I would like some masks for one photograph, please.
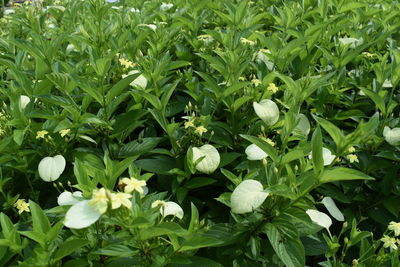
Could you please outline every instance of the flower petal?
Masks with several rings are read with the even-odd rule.
[[[328,211],[330,215],[339,221],[344,221],[344,217],[342,213],[337,207],[335,203],[331,197],[324,197],[321,201]]]
[[[324,213],[317,211],[319,210],[308,209],[306,212],[314,223],[323,227],[329,230],[329,228],[332,224],[332,221],[330,217]]]
[[[160,209],[160,212],[163,217],[170,215],[176,216],[177,218],[182,219],[184,214],[183,210],[177,203],[170,201],[168,201],[163,204]]]
[[[80,229],[85,228],[91,225],[97,221],[100,218],[101,214],[95,207],[89,204],[89,200],[83,200],[73,205],[67,212],[65,217],[64,224],[67,227],[74,229]]]
[[[254,144],[252,144],[248,146],[245,151],[248,160],[261,160],[269,156],[268,155],[267,153],[266,153],[260,148],[256,145]]]
[[[250,212],[258,208],[264,202],[269,193],[263,192],[263,187],[261,183],[255,180],[245,180],[238,185],[233,192],[231,196],[231,207],[233,213],[241,214],[245,213]]]

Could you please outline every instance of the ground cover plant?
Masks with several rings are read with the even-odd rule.
[[[399,266],[400,226],[400,149],[399,93],[400,71],[399,1],[291,0],[230,1],[192,0],[150,1],[137,0],[31,1],[19,3],[1,0],[0,19],[0,266],[340,266]]]

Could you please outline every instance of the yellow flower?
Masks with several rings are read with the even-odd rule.
[[[362,54],[366,57],[368,58],[372,58],[376,56],[375,54],[367,52],[363,52]]]
[[[359,162],[357,155],[353,154],[350,154],[345,157],[350,161],[350,163],[358,162],[357,163]]]
[[[267,90],[273,92],[271,93],[276,93],[279,89],[274,83],[269,83],[268,88],[267,86]]]
[[[69,129],[63,129],[65,130],[60,130],[59,133],[61,136],[62,137],[63,137],[68,134],[71,130]]]
[[[124,58],[120,58],[119,60],[120,64],[126,68],[132,68],[136,66],[137,65],[132,62]]]
[[[106,189],[102,188],[101,189],[97,189],[93,191],[92,198],[89,202],[89,204],[96,207],[101,214],[105,213],[107,209],[109,200]]]
[[[353,153],[357,150],[353,147],[355,146],[351,146],[348,150],[349,153]]]
[[[193,120],[190,120],[184,123],[184,127],[185,129],[191,127],[195,127],[194,122],[193,124]]]
[[[18,210],[19,215],[20,214],[25,211],[26,212],[30,212],[29,205],[30,204],[24,201],[26,200],[22,199],[18,199],[14,205]]]
[[[130,178],[122,178],[119,183],[119,184],[123,184],[125,185],[124,190],[125,193],[130,193],[134,191],[136,191],[140,193],[141,194],[145,193],[144,192],[143,186],[146,186],[146,181],[142,180],[134,179],[136,178],[132,177]]]
[[[199,126],[198,128],[197,126],[195,132],[199,134],[200,136],[204,133],[208,131],[207,130],[204,126]]]
[[[252,79],[251,81],[256,87],[260,85],[261,83],[262,82],[258,79]]]
[[[112,193],[110,199],[111,197],[111,207],[112,209],[116,209],[120,207],[122,205],[130,209],[132,205],[131,201],[128,199],[132,197],[132,195],[130,194],[120,192],[116,193]]]
[[[245,81],[246,79],[246,78],[242,76],[238,78],[240,82],[241,81]]]
[[[241,39],[240,37],[240,42],[243,44],[247,44],[251,46],[255,45],[255,42],[242,37]]]
[[[396,239],[392,237],[390,237],[386,235],[385,235],[380,239],[383,243],[384,241],[383,247],[386,248],[390,247],[391,249],[396,250],[397,250]]]
[[[48,134],[48,131],[44,130],[40,131],[38,131],[37,134],[36,139],[38,139],[43,138],[44,140],[45,135]]]
[[[399,236],[400,234],[400,222],[397,222],[391,221],[388,227],[389,230],[394,231],[395,236]]]
[[[156,200],[151,204],[151,208],[154,208],[160,206],[165,206],[166,202],[162,200]]]

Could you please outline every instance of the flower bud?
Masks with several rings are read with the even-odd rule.
[[[279,119],[279,111],[278,107],[274,101],[267,99],[263,99],[265,100],[260,100],[262,101],[258,103],[253,101],[253,105],[255,112],[259,118],[263,120],[268,126],[271,126],[275,124]]]
[[[201,161],[197,163],[195,167],[199,171],[203,173],[210,174],[214,172],[218,167],[220,163],[220,156],[217,150],[214,146],[207,144],[200,147],[199,148],[195,147],[192,148],[193,158],[193,163],[194,163],[201,158],[204,157]]]
[[[383,135],[386,141],[387,142],[391,145],[396,146],[400,145],[400,128],[396,128],[390,129],[389,127],[385,126],[384,128]]]

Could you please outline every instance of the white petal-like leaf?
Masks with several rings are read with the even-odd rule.
[[[88,227],[94,223],[100,218],[101,214],[96,207],[89,204],[89,200],[84,200],[75,204],[67,211],[64,222],[64,225],[69,228],[76,229],[80,229]]]
[[[256,145],[254,144],[252,144],[248,146],[245,151],[248,160],[261,160],[269,156],[268,155],[267,153],[266,153],[260,148]]]
[[[331,197],[324,197],[322,201],[321,201],[328,211],[330,215],[339,221],[344,221],[344,217],[342,213],[337,207],[335,203]]]
[[[199,148],[195,147],[192,148],[193,156],[193,163],[194,163],[201,158],[204,157],[196,166],[197,170],[204,173],[209,174],[213,173],[218,167],[220,163],[220,156],[217,150],[214,146],[207,144],[200,147]]]
[[[238,185],[233,192],[231,196],[231,207],[233,213],[241,214],[245,213],[250,212],[258,208],[264,202],[269,193],[263,192],[263,187],[261,183],[255,180],[245,180]]]
[[[163,217],[170,215],[176,216],[177,218],[182,219],[184,214],[183,210],[177,203],[170,201],[168,201],[160,208],[160,212]]]
[[[383,135],[386,141],[387,142],[391,145],[395,146],[400,145],[400,128],[396,128],[390,129],[389,127],[385,126],[384,128]]]
[[[259,118],[263,120],[268,126],[271,126],[275,124],[279,119],[279,111],[278,107],[274,101],[268,99],[264,99],[259,102],[260,103],[254,102],[253,101],[253,105],[255,112]]]
[[[332,224],[332,221],[330,217],[324,213],[317,211],[319,210],[308,209],[306,212],[314,223],[329,230],[329,228]]]
[[[82,193],[78,191],[72,193],[68,191],[64,191],[58,196],[57,201],[58,205],[62,206],[67,205],[73,205],[79,202],[81,202],[80,201],[82,197]]]
[[[66,162],[64,157],[60,155],[56,155],[58,156],[50,157],[46,157],[41,160],[38,167],[39,174],[41,178],[45,181],[49,182],[57,180],[60,176],[64,170],[66,165]]]

